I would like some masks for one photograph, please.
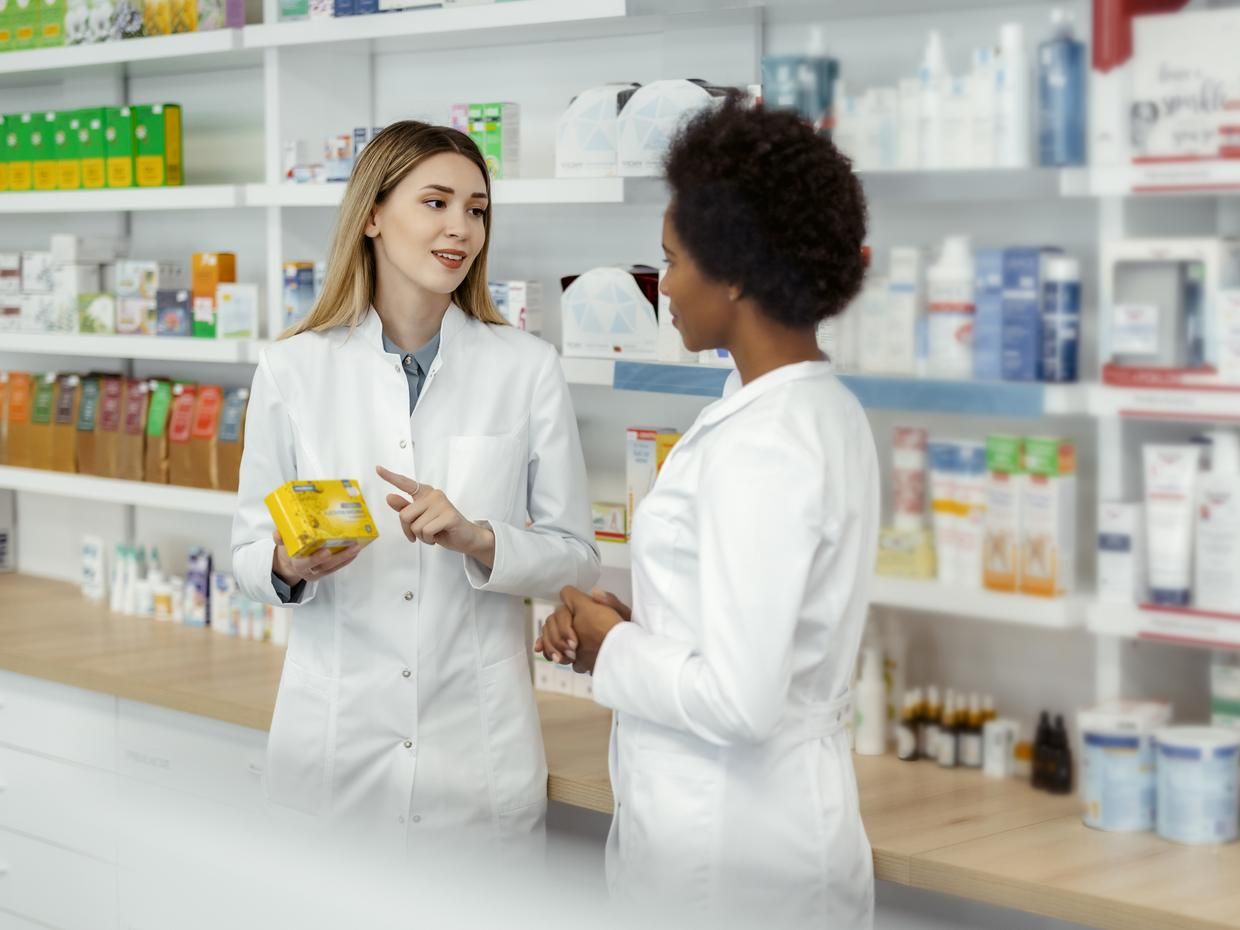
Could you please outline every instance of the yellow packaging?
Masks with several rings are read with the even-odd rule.
[[[902,530],[890,527],[880,530],[876,573],[880,576],[921,580],[934,580],[937,575],[937,564],[932,532],[928,529],[914,530]]]
[[[266,497],[265,501],[290,556],[295,558],[308,556],[324,547],[337,551],[352,543],[357,543],[364,547],[379,536],[357,481],[347,480],[295,481],[284,484]]]

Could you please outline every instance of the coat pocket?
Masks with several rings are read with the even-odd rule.
[[[331,725],[333,684],[330,680],[312,674],[286,659],[279,689],[268,742],[266,776],[266,789],[268,800],[315,816],[326,811],[328,791],[329,731]]]
[[[481,703],[487,742],[487,758],[497,815],[502,815],[546,801],[547,773],[541,730],[525,653],[521,652],[481,670]]]
[[[466,519],[511,522],[515,516],[518,491],[525,488],[528,460],[528,446],[525,427],[512,433],[487,436],[452,436],[448,442],[447,474],[444,483],[444,492]],[[523,495],[520,504],[523,513],[525,504]]]

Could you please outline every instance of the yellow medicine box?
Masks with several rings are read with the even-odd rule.
[[[266,497],[265,502],[291,558],[306,557],[324,547],[337,551],[352,543],[365,546],[379,536],[357,481],[347,480],[295,481],[284,484]]]

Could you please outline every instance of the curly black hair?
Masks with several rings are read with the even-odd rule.
[[[674,138],[665,160],[665,173],[672,192],[671,221],[695,262],[708,277],[737,286],[772,319],[790,326],[811,325],[842,312],[860,290],[865,270],[862,246],[866,235],[867,213],[863,191],[847,157],[794,113],[750,107],[735,94],[716,107],[709,107],[692,118]]]

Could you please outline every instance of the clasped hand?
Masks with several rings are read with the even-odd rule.
[[[535,652],[541,652],[547,659],[560,664],[571,664],[578,673],[592,673],[604,639],[614,627],[631,619],[631,610],[613,594],[597,589],[588,594],[568,585],[560,591],[561,602],[552,615],[545,619],[541,633],[534,645]]]

